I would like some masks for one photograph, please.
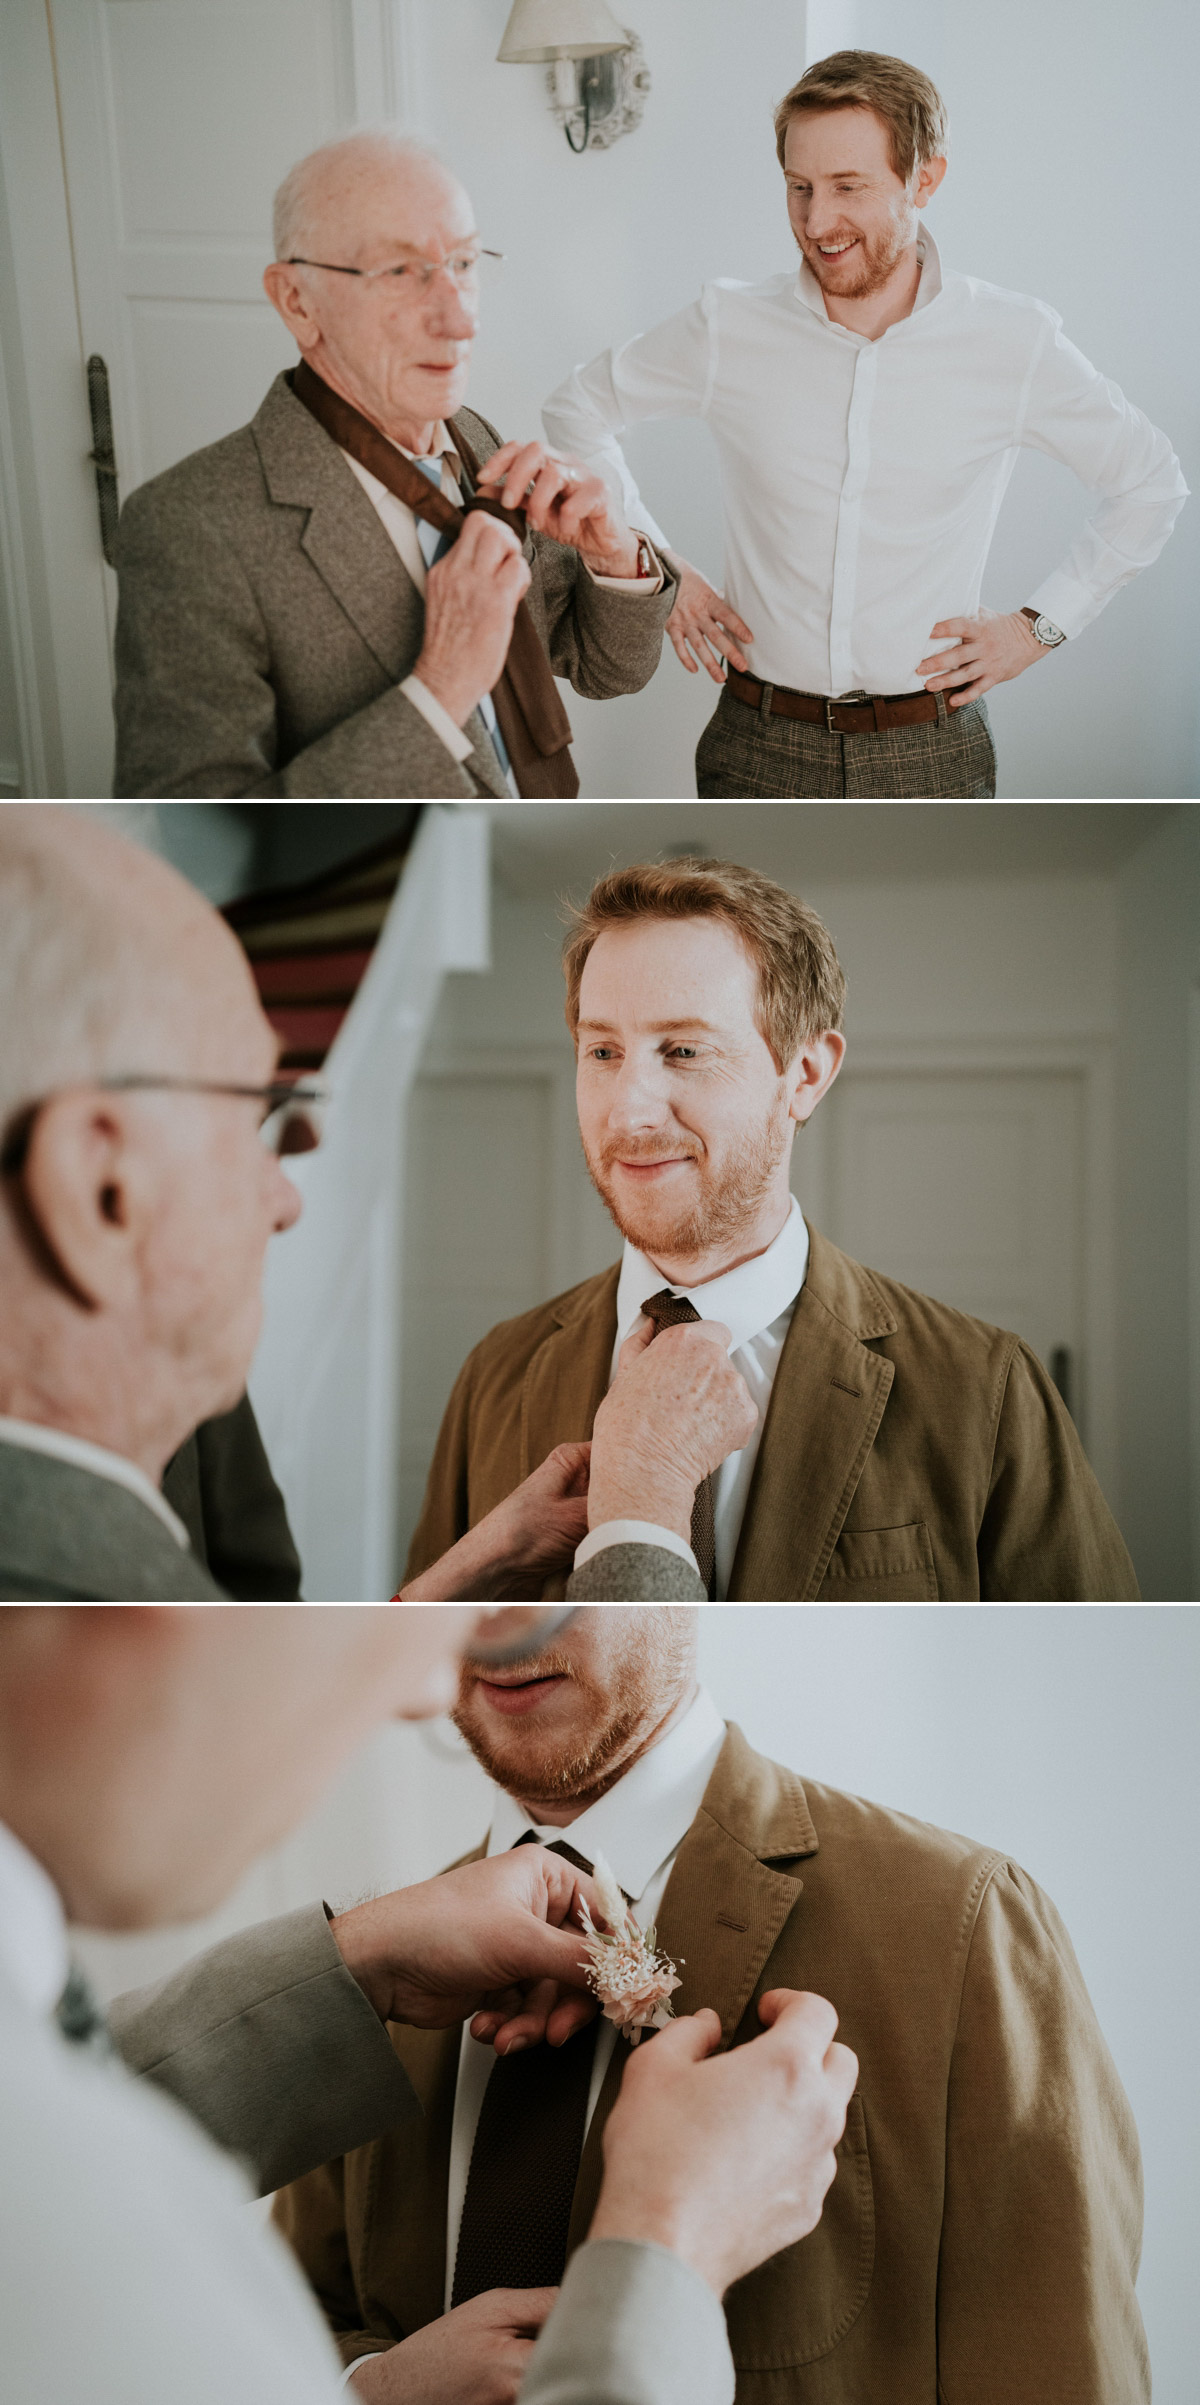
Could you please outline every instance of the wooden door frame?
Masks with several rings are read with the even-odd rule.
[[[0,786],[16,784],[25,798],[103,798],[111,785],[111,681],[105,567],[100,549],[85,378],[49,0],[5,0],[5,75],[0,80],[0,592],[9,624],[17,699],[19,759],[0,763]],[[351,47],[356,121],[420,121],[422,94],[416,0],[342,0]]]

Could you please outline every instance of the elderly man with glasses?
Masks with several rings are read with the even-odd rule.
[[[463,403],[483,284],[499,255],[481,241],[465,189],[428,150],[396,136],[360,132],[311,154],[290,172],[275,199],[275,256],[263,284],[301,355],[298,367],[277,377],[252,423],[177,464],[132,494],[119,537],[115,792],[136,796],[571,797],[579,790],[556,675],[595,699],[639,690],[653,676],[676,587],[647,540],[619,520],[600,477],[536,443],[508,443]]]
[[[7,809],[0,818],[0,1346],[0,1600],[218,1600],[223,1592],[188,1541],[188,1528],[162,1489],[164,1468],[198,1429],[238,1405],[259,1330],[265,1247],[298,1219],[301,1198],[282,1167],[286,1151],[315,1140],[321,1090],[281,1087],[275,1077],[277,1045],[238,941],[206,901],[165,863],[63,805]],[[755,1415],[746,1387],[710,1327],[676,1329],[650,1350],[635,1348],[589,1446],[563,1444],[404,1595],[437,1602],[536,1593],[587,1548],[567,1591],[574,1600],[693,1600],[698,1590],[685,1551],[695,1486],[747,1437]]]

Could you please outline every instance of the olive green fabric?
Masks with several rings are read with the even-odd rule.
[[[706,1601],[706,1589],[692,1566],[668,1548],[640,1542],[622,1542],[605,1547],[571,1574],[564,1591],[568,1600],[594,1602],[632,1601],[645,1602],[662,1600],[691,1602]]]
[[[194,1553],[180,1545],[149,1504],[124,1485],[68,1461],[0,1440],[0,1600],[40,1602],[49,1600],[139,1602],[222,1600],[223,1592]]]
[[[162,1493],[187,1527],[194,1553],[231,1598],[250,1601],[298,1600],[300,1593],[300,1562],[288,1522],[284,1500],[272,1472],[248,1395],[230,1411],[202,1424],[168,1464],[162,1480]]]
[[[169,1978],[117,1998],[107,2011],[111,2034],[128,2067],[172,2095],[202,2123],[217,2144],[244,2159],[264,2194],[318,2163],[334,2148],[352,2146],[382,2129],[411,2123],[417,2115],[415,2098],[380,2021],[342,1959],[321,1904],[312,1904],[224,1939]]]
[[[377,798],[511,797],[478,712],[463,727],[474,747],[461,767],[399,685],[415,668],[423,637],[424,605],[371,501],[337,447],[279,375],[251,424],[179,462],[133,492],[120,514],[117,557],[120,591],[116,636],[116,794],[120,796],[265,796]],[[555,672],[594,699],[640,690],[654,673],[676,588],[669,575],[659,595],[621,594],[594,582],[572,549],[534,534],[525,543],[532,576],[527,602]],[[455,419],[481,461],[500,446],[497,430],[466,409]]]
[[[780,1985],[827,1996],[861,2069],[819,2227],[736,2285],[724,2300],[741,2405],[1019,2405],[1147,2405],[1150,2374],[1134,2287],[1140,2246],[1141,2190],[1137,2132],[1055,1907],[1005,1854],[799,1777],[754,1753],[734,1726],[676,1860],[658,1918],[659,1944],[682,1968],[677,2010],[716,2009],[727,2045],[757,2034],[757,1998]],[[459,2036],[393,2029],[393,2043],[425,2108],[421,2131],[386,2135],[296,2182],[278,2197],[274,2214],[308,2275],[345,2360],[394,2343],[443,2311],[447,2178]],[[572,2247],[584,2240],[601,2184],[603,2128],[627,2057],[617,2044],[584,2146],[571,2225]]]
[[[1022,1341],[852,1261],[811,1227],[809,1268],[779,1361],[728,1589],[731,1600],[929,1601],[1136,1600],[1135,1572],[1069,1415],[1039,1362]],[[492,1331],[471,1353],[447,1404],[405,1576],[414,1577],[514,1488],[559,1442],[586,1440],[607,1386],[614,1338],[618,1266]]]

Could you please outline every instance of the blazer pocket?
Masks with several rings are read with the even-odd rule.
[[[867,2299],[873,2270],[875,2235],[873,2187],[862,2096],[851,2098],[844,2135],[836,2150],[838,2168],[817,2227],[799,2243],[780,2252],[731,2288],[724,2301],[731,2349],[738,2373],[789,2370],[811,2363],[830,2352],[848,2333]]]
[[[817,1596],[818,1600],[891,1601],[938,1600],[939,1588],[927,1524],[916,1523],[890,1529],[842,1531]]]

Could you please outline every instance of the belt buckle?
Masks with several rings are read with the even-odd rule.
[[[864,689],[854,689],[850,693],[833,697],[825,697],[825,716],[827,731],[832,735],[840,731],[833,723],[832,713],[835,708],[843,706],[856,706],[867,701],[869,698]]]

